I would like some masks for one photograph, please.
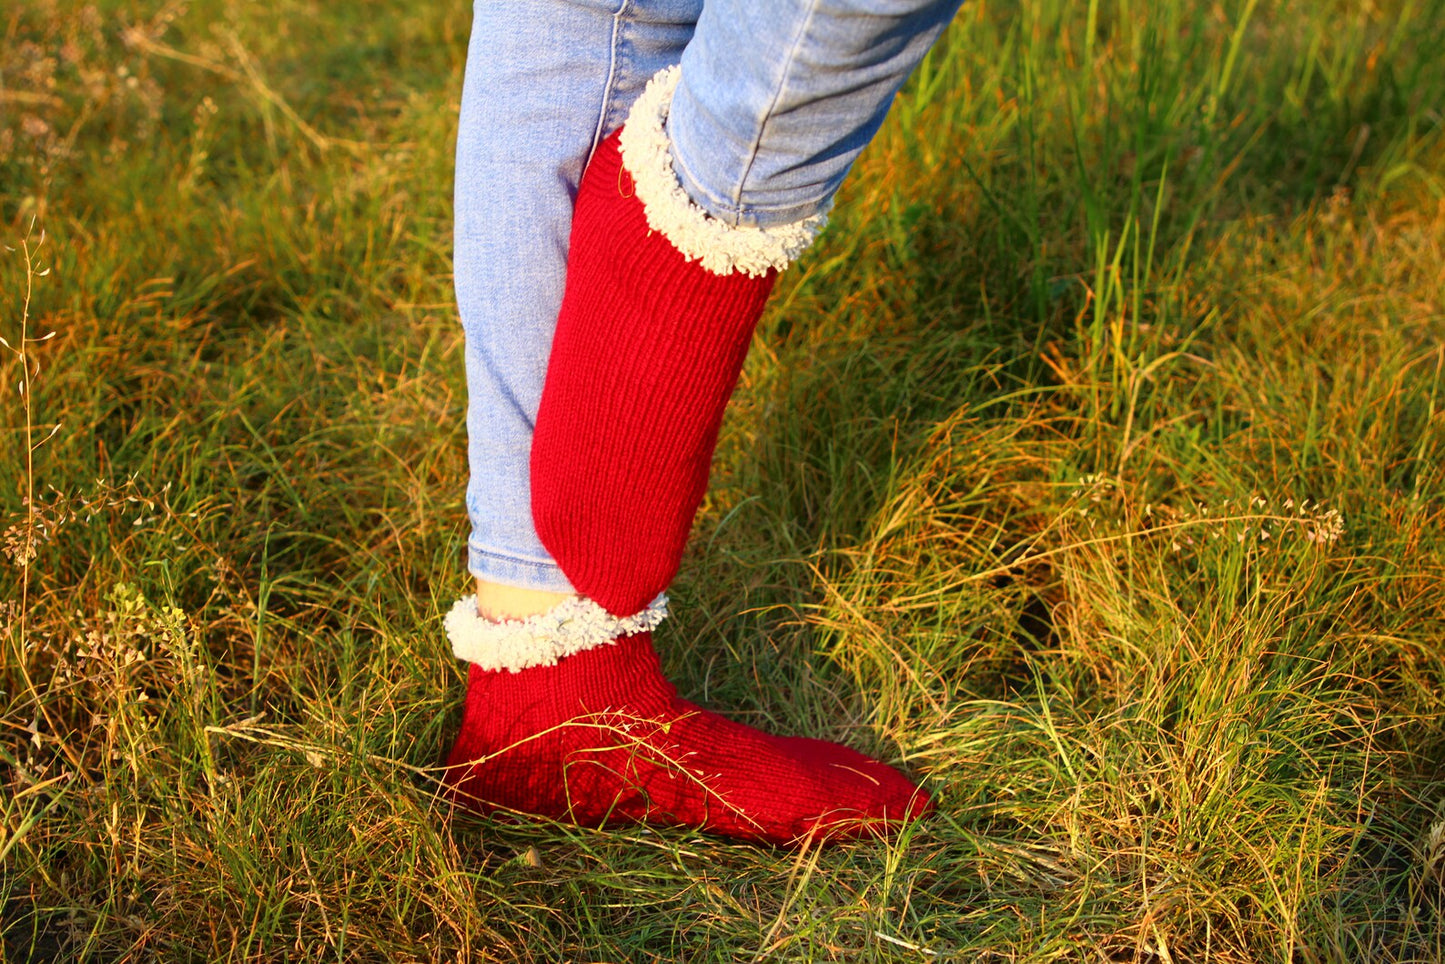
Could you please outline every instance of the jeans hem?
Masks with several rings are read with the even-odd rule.
[[[734,227],[765,229],[783,227],[802,222],[828,210],[833,196],[831,192],[822,197],[775,208],[765,208],[753,205],[729,203],[708,191],[692,173],[681,153],[669,127],[670,152],[675,176],[684,193],[700,208],[717,220]]]
[[[481,580],[519,588],[551,592],[574,593],[575,589],[556,564],[532,559],[525,559],[469,543],[468,548],[468,569],[471,575]]]

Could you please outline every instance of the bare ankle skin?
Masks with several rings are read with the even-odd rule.
[[[487,620],[497,621],[522,619],[548,611],[569,598],[572,594],[516,587],[476,579],[476,594],[478,614]]]

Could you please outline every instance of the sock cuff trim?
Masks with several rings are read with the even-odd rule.
[[[642,611],[627,617],[616,617],[591,600],[581,597],[569,598],[546,612],[523,619],[498,621],[487,620],[478,614],[475,594],[460,598],[444,618],[444,626],[455,656],[486,670],[508,670],[515,673],[533,667],[554,665],[563,657],[611,643],[621,637],[651,631],[666,617],[668,600],[665,594],[661,594]]]
[[[827,223],[828,208],[799,222],[768,228],[730,225],[705,211],[684,192],[674,168],[665,126],[673,95],[682,75],[680,66],[668,67],[653,76],[631,110],[618,140],[624,165],[634,182],[637,197],[641,200],[649,227],[665,236],[688,261],[699,261],[704,269],[719,276],[738,272],[757,277],[771,270],[783,270],[805,250]]]

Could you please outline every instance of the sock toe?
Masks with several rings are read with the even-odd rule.
[[[834,827],[836,832],[846,836],[846,826],[857,825],[860,835],[885,833],[898,824],[925,816],[934,809],[930,795],[896,768],[843,745],[805,737],[782,737],[779,742],[801,757],[816,761],[819,773],[826,775],[834,805],[815,821],[815,825]]]

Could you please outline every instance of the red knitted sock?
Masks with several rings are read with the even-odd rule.
[[[579,189],[569,250],[567,285],[552,348],[531,454],[532,507],[539,536],[579,593],[620,616],[639,611],[671,582],[704,490],[721,420],[776,273],[717,275],[684,258],[662,233],[650,229],[634,186],[623,167],[615,135],[597,148]]]
[[[660,672],[646,632],[656,623],[645,609],[674,577],[694,515],[704,493],[720,421],[777,270],[801,250],[821,222],[771,232],[723,226],[690,204],[672,174],[662,123],[670,90],[655,80],[633,110],[625,132],[599,145],[579,187],[570,246],[567,282],[533,441],[531,470],[534,520],[543,542],[584,600],[529,622],[479,629],[471,644],[474,615],[459,605],[448,621],[457,655],[473,661],[463,731],[451,758],[455,766],[477,760],[458,785],[467,798],[591,825],[615,818],[676,823],[747,839],[784,843],[822,827],[835,836],[918,816],[928,797],[892,768],[843,747],[819,741],[769,736],[681,701]]]
[[[472,666],[462,731],[447,763],[455,768],[454,791],[460,803],[486,813],[502,808],[593,826],[636,821],[687,826],[738,839],[785,845],[816,836],[829,839],[883,832],[926,809],[928,798],[897,771],[848,748],[818,740],[774,737],[682,701],[661,673],[648,634],[642,633],[565,657],[556,664],[514,672]]]

